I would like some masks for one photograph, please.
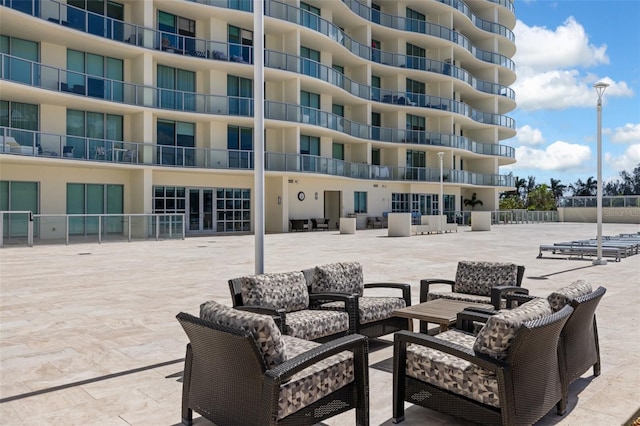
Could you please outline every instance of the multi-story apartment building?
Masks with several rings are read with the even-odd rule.
[[[185,214],[187,234],[253,231],[254,208],[253,0],[0,0],[1,79],[0,84],[0,210],[29,210],[41,214],[89,214],[174,213]],[[511,0],[264,0],[265,231],[287,232],[290,219],[328,217],[332,228],[344,215],[381,216],[386,212],[438,213],[441,204],[450,218],[467,209],[463,201],[475,193],[484,210],[496,210],[499,192],[514,188],[513,177],[499,174],[499,166],[515,163],[514,149],[499,142],[515,136],[515,123],[507,114],[517,106],[511,85],[516,79],[513,61],[515,13]],[[442,165],[444,198],[440,199],[440,152],[444,153]]]

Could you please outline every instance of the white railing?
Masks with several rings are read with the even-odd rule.
[[[30,211],[0,211],[0,248],[7,244],[32,246],[36,243],[41,244],[78,243],[112,241],[118,241],[174,239],[185,239],[186,223],[184,214],[35,214]]]

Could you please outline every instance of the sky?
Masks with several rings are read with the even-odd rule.
[[[499,168],[501,174],[511,173],[520,178],[535,177],[536,184],[549,183],[551,178],[558,179],[565,185],[597,177],[597,94],[592,85],[601,81],[609,84],[602,97],[602,176],[604,182],[619,179],[621,170],[631,172],[640,162],[640,0],[515,0],[517,24],[514,29],[517,52],[513,59],[516,65],[517,81],[511,86],[516,92],[517,108],[506,115],[516,119],[517,136],[501,142],[515,148],[517,164]]]

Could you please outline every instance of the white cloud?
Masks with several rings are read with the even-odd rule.
[[[539,129],[535,129],[528,125],[525,125],[517,129],[517,134],[515,140],[521,145],[542,145],[545,141],[541,131]]]
[[[626,171],[631,172],[640,162],[640,143],[632,145],[628,147],[624,153],[618,156],[614,155],[609,152],[605,153],[604,160],[609,166],[619,172],[626,170]]]
[[[610,138],[612,142],[617,143],[640,143],[640,123],[635,124],[627,123],[623,127],[619,127],[612,131]]]
[[[539,149],[523,146],[516,148],[516,157],[517,163],[512,166],[513,169],[536,169],[543,170],[564,171],[570,169],[580,169],[591,157],[591,149],[587,146],[576,144],[572,144],[562,141],[557,141],[547,146],[545,149]]]
[[[607,45],[596,46],[589,43],[589,38],[584,29],[572,16],[565,20],[563,24],[554,30],[536,26],[530,27],[518,20],[514,29],[516,38],[517,50],[514,60],[518,67],[528,68],[534,72],[544,72],[548,70],[560,68],[568,68],[577,66],[586,67],[609,63],[609,59],[606,53]]]
[[[602,77],[582,71],[581,69],[609,63],[609,59],[606,53],[607,48],[605,44],[598,46],[589,43],[589,38],[584,29],[573,17],[569,17],[562,25],[553,30],[542,27],[530,27],[521,21],[517,22],[515,29],[517,51],[514,57],[518,79],[512,86],[516,93],[516,100],[520,109],[529,111],[543,109],[559,110],[574,107],[593,107],[595,95],[593,84],[599,81],[608,82],[607,96],[633,96],[633,90],[623,81],[617,82],[608,77]],[[604,103],[608,102],[605,96]]]

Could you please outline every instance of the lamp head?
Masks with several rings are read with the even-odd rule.
[[[440,159],[442,159],[445,153],[443,152],[438,152],[437,155],[438,155]]]
[[[598,96],[598,100],[601,100],[603,94],[606,89],[609,85],[609,84],[602,82],[598,82],[592,87],[594,87],[596,91]]]

